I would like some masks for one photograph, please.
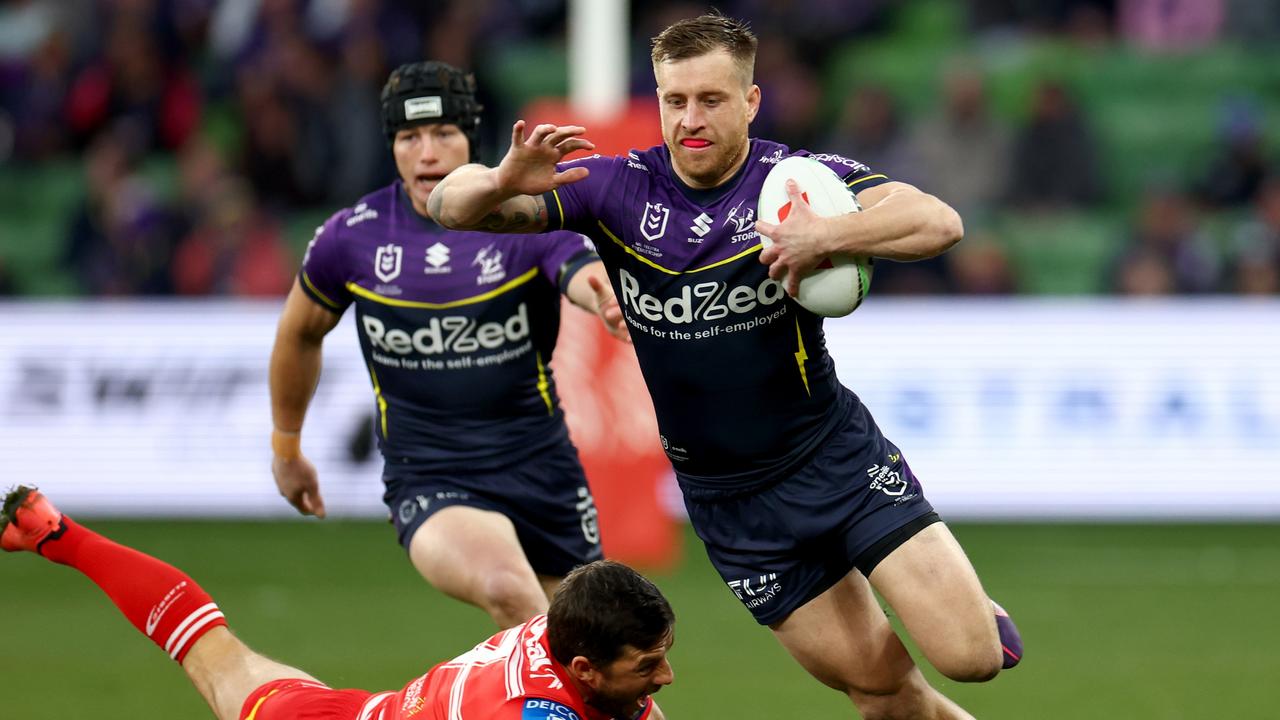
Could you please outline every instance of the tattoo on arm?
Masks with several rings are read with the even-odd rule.
[[[541,231],[546,228],[548,220],[545,202],[541,196],[519,196],[503,203],[488,215],[477,225],[476,229],[489,232],[505,232],[509,233]]]

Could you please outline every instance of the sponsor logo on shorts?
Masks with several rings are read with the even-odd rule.
[[[780,594],[782,588],[780,582],[778,582],[776,573],[768,573],[757,577],[738,580],[731,580],[727,582],[728,587],[732,590],[737,598],[749,609],[761,607]]]
[[[874,491],[879,491],[890,497],[900,497],[904,495],[910,484],[904,479],[899,471],[893,469],[893,464],[885,465],[873,464],[866,472],[870,479],[869,488]]]
[[[412,499],[406,499],[400,505],[398,509],[398,515],[401,523],[406,525],[411,522],[419,511],[425,512],[429,506],[430,500],[421,494]]]
[[[600,540],[598,522],[598,511],[595,505],[594,500],[587,487],[579,487],[577,491],[579,500],[574,506],[581,519],[581,527],[585,540],[594,545],[599,544]]]

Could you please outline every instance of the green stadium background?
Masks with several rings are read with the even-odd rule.
[[[1015,127],[1025,120],[1035,88],[1046,78],[1063,84],[1081,108],[1096,139],[1105,191],[1085,202],[1023,205],[998,199],[966,216],[968,231],[1008,261],[1012,287],[987,288],[1010,307],[1050,298],[1120,294],[1110,274],[1151,194],[1176,192],[1179,202],[1193,206],[1199,236],[1221,268],[1236,267],[1242,235],[1265,211],[1260,200],[1206,202],[1199,195],[1229,133],[1242,123],[1255,130],[1272,179],[1280,130],[1280,29],[1271,25],[1235,35],[1223,28],[1156,48],[1122,32],[1122,16],[1144,3],[1059,3],[1061,14],[1017,10],[1018,3],[925,2],[850,3],[868,18],[820,55],[798,63],[821,93],[803,137],[826,138],[838,123],[845,98],[870,85],[887,87],[909,124],[938,116],[945,72],[960,65],[983,74],[991,115]],[[1028,645],[1024,666],[985,685],[962,686],[925,671],[942,690],[980,718],[1274,718],[1280,625],[1273,618],[1280,589],[1280,532],[1274,512],[1234,520],[1125,521],[1109,518],[967,520],[953,524],[990,593],[1014,613]],[[90,517],[81,519],[112,536],[187,569],[217,598],[237,632],[259,650],[309,671],[334,686],[394,688],[432,664],[468,648],[492,629],[483,613],[444,598],[416,577],[380,522],[349,519],[324,522]],[[134,632],[84,578],[28,556],[0,556],[0,718],[208,717],[179,670]],[[695,536],[683,526],[681,562],[652,573],[678,612],[674,684],[658,696],[669,718],[851,718],[849,704],[802,673],[766,631],[756,627],[707,564]],[[0,303],[0,315],[36,312],[34,302],[100,301],[68,261],[67,222],[85,195],[84,160],[88,141],[69,140],[30,157],[12,152],[0,165],[0,265],[12,298]],[[569,92],[562,6],[552,2],[530,31],[470,49],[494,115],[486,153],[491,160],[503,127],[529,101]],[[280,205],[263,204],[296,262],[315,225],[343,203],[312,200]],[[246,133],[233,98],[210,91],[197,134],[231,157]],[[177,152],[155,147],[138,156],[139,175],[163,198],[182,186]],[[1249,302],[1279,312],[1274,289],[1250,287],[1250,300],[1225,269],[1212,287],[1177,301]],[[1229,493],[1236,474],[1230,459],[1205,448],[1204,467],[1187,470]],[[668,3],[631,12],[637,30],[702,5]],[[933,292],[956,292],[955,268],[943,268]],[[209,56],[191,60],[204,80],[219,77]],[[13,477],[0,456],[0,481],[40,483],[41,477]],[[1224,1],[1205,3],[1229,15],[1239,5],[1270,7]],[[457,3],[430,9],[460,23]],[[30,2],[0,8],[10,21]],[[643,44],[631,52],[643,78]]]

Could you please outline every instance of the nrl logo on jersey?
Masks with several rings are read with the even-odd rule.
[[[477,284],[498,282],[506,277],[506,272],[502,265],[502,252],[495,249],[495,244],[491,244],[478,252],[471,265],[480,265],[480,272],[477,278]]]
[[[642,235],[649,241],[654,242],[662,238],[665,232],[669,217],[670,210],[661,203],[646,203],[646,208],[641,218],[640,227]]]
[[[385,283],[390,282],[401,274],[403,248],[391,242],[386,245],[377,247],[374,265],[374,270],[378,279]]]

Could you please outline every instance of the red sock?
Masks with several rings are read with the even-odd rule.
[[[148,555],[113,542],[64,516],[65,532],[56,539],[51,538],[40,546],[39,552],[49,560],[75,568],[88,577],[104,591],[130,623],[180,663],[197,640],[215,627],[227,625],[225,618],[209,595],[187,575],[176,568]]]

